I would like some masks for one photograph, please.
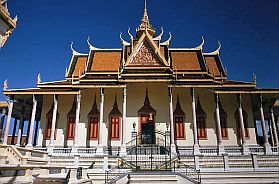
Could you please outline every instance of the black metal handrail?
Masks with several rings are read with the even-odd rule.
[[[130,163],[129,163],[122,159],[118,159],[118,165],[115,167],[107,171],[105,171],[105,183],[109,183],[116,179],[117,178],[123,175],[126,175],[128,173],[127,169],[135,170],[136,169],[134,165]]]
[[[200,171],[198,168],[198,170],[193,167],[192,167],[180,162],[179,160],[175,160],[172,165],[173,165],[173,170],[174,172],[178,172],[183,175],[187,178],[188,178],[198,183],[201,183],[202,180]]]
[[[70,175],[70,169],[66,175],[66,178],[64,179],[63,184],[68,184],[69,183]]]
[[[79,180],[82,178],[82,167],[78,167],[77,172],[77,177],[76,175],[78,181]]]

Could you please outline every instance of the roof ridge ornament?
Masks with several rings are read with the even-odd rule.
[[[252,82],[255,86],[257,82],[256,74],[254,73],[253,73],[253,80]]]
[[[172,38],[172,35],[170,31],[169,33],[169,39],[162,43],[162,45],[169,45]]]
[[[220,51],[222,45],[221,45],[220,41],[218,41],[218,45],[219,45],[217,49],[214,51],[209,53],[205,53],[205,54],[212,55],[219,55]]]
[[[205,40],[203,36],[201,37],[202,39],[202,43],[198,46],[195,48],[201,50],[203,49],[203,44],[204,46]]]
[[[88,47],[89,45],[90,50],[98,50],[98,48],[94,47],[90,42],[90,38],[91,40],[90,36],[88,36],[87,41]]]
[[[161,33],[155,38],[153,39],[156,40],[161,40],[162,37],[164,32],[163,27],[161,27]]]
[[[6,78],[5,81],[3,83],[3,91],[6,91],[8,88],[8,80]]]
[[[120,38],[122,42],[123,45],[126,46],[130,45],[130,43],[126,41],[122,38],[122,32],[120,32]]]
[[[74,50],[73,46],[74,42],[72,40],[71,44],[71,48],[73,55],[87,55],[82,53],[75,51],[77,50]]]
[[[41,75],[42,74],[38,73],[37,80],[37,84],[40,84],[41,82]]]
[[[132,40],[133,40],[133,36],[130,32],[131,28],[130,30],[130,27],[128,27],[128,33],[131,39]]]
[[[68,68],[66,66],[65,73],[65,77],[69,76],[68,75]]]

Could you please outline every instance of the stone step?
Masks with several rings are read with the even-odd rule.
[[[229,183],[227,184],[236,183],[274,183],[279,182],[278,177],[278,171],[230,171],[228,172],[203,172],[201,173],[202,177],[202,183]]]

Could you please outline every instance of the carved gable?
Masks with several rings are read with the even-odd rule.
[[[136,53],[135,51],[135,56],[130,59],[129,65],[145,65],[156,66],[161,65],[161,62],[159,58],[152,47],[151,46],[147,40],[144,40],[143,42],[138,49]]]

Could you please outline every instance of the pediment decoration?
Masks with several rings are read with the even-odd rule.
[[[146,90],[146,94],[144,104],[138,111],[138,114],[141,115],[149,115],[151,113],[155,115],[156,115],[156,111],[150,104],[148,93],[147,88]]]
[[[72,106],[70,110],[67,115],[69,117],[75,117],[76,115],[76,100],[74,99]]]
[[[90,111],[88,114],[88,118],[93,116],[94,117],[98,117],[100,113],[97,107],[96,97],[96,93],[95,95],[94,102]]]
[[[122,116],[122,114],[119,109],[118,106],[117,102],[117,98],[115,95],[115,99],[113,107],[110,113],[109,112],[109,116]]]
[[[147,40],[145,40],[142,44],[135,56],[135,57],[132,58],[130,62],[131,65],[160,65],[160,61],[158,57],[155,53],[152,48],[149,44]]]
[[[179,98],[179,96],[177,96],[177,100],[176,107],[173,113],[174,115],[179,116],[185,117],[186,115],[184,111],[182,110]]]
[[[162,55],[160,51],[160,50],[156,44],[152,39],[152,38],[147,31],[146,33],[143,33],[143,34],[136,45],[134,46],[133,51],[129,57],[128,58],[125,65],[128,66],[169,66],[168,62],[165,59]]]

